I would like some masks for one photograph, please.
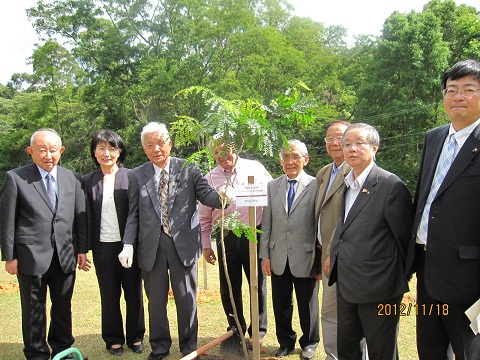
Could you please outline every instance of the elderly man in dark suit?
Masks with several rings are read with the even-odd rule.
[[[221,200],[218,193],[210,187],[202,175],[200,169],[192,165],[185,165],[185,160],[170,156],[172,142],[165,124],[151,122],[144,127],[141,134],[142,145],[145,153],[150,161],[130,171],[128,192],[129,202],[129,213],[123,239],[124,248],[118,257],[125,268],[131,266],[133,259],[133,249],[135,249],[145,288],[148,299],[150,340],[152,351],[149,356],[148,360],[160,360],[167,356],[172,342],[167,315],[169,278],[177,308],[178,329],[180,352],[185,355],[197,349],[198,324],[196,302],[196,263],[202,252],[199,221],[196,215],[197,199],[205,205],[216,208],[221,208]],[[228,198],[227,203],[234,200]]]
[[[33,132],[27,152],[31,155],[33,163],[7,172],[0,196],[0,235],[2,255],[8,273],[17,275],[20,288],[24,349],[25,359],[48,359],[68,348],[73,344],[71,302],[75,279],[75,270],[77,263],[80,269],[87,271],[90,265],[85,253],[88,251],[85,200],[79,176],[71,171],[57,165],[64,150],[59,135],[53,129],[41,129]],[[49,288],[51,303],[51,315],[47,346],[46,336],[46,307],[47,287]],[[52,350],[50,354],[49,344]]]
[[[480,359],[480,336],[475,336],[469,326],[469,321],[464,311],[480,298],[480,223],[478,214],[480,213],[480,163],[478,158],[480,151],[480,62],[472,60],[460,61],[444,73],[442,80],[445,111],[452,124],[438,127],[426,133],[414,203],[416,210],[413,228],[413,242],[408,252],[409,265],[415,260],[412,270],[417,272],[417,346],[420,359],[443,359],[450,341],[457,359]]]
[[[349,126],[345,132],[342,141],[345,160],[351,166],[351,170],[345,179],[345,184],[341,216],[331,246],[331,264],[329,285],[337,284],[338,320],[338,358],[342,360],[349,359],[359,360],[363,357],[359,344],[360,340],[365,336],[370,360],[398,359],[397,338],[400,304],[403,293],[408,291],[405,263],[410,236],[409,230],[413,219],[411,196],[405,185],[397,176],[378,167],[373,161],[379,145],[379,135],[375,128],[369,125],[360,123]],[[389,311],[382,313],[382,309],[398,309]]]
[[[318,188],[318,184],[315,178],[305,173],[303,169],[309,162],[309,158],[306,145],[298,140],[288,140],[289,148],[281,150],[281,162],[285,175],[271,181],[268,185],[268,206],[264,208],[259,257],[262,258],[262,269],[265,275],[272,277],[272,291],[273,307],[276,324],[276,333],[280,348],[275,352],[275,357],[284,357],[294,350],[297,336],[292,327],[293,305],[293,287],[295,291],[302,335],[299,340],[302,351],[302,359],[313,359],[319,340],[319,317],[318,284],[314,276],[309,273],[314,261],[316,238],[315,203]]]

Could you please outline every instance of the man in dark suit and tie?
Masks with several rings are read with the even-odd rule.
[[[272,277],[272,291],[273,307],[276,324],[276,335],[280,346],[274,356],[279,357],[284,357],[294,350],[297,336],[292,327],[293,305],[293,288],[295,291],[302,335],[299,340],[302,351],[302,359],[313,359],[319,340],[319,316],[318,283],[314,276],[309,273],[314,261],[316,238],[315,201],[318,188],[318,184],[315,178],[305,173],[303,169],[308,163],[309,159],[306,145],[298,140],[288,140],[289,148],[282,149],[280,157],[285,175],[268,182],[268,206],[264,208],[259,257],[262,258],[262,269],[265,275]]]
[[[457,359],[480,359],[480,337],[475,335],[469,326],[470,321],[463,312],[480,298],[480,178],[480,126],[480,62],[472,60],[466,60],[457,63],[443,74],[442,81],[445,114],[451,119],[451,124],[438,127],[426,133],[414,202],[416,211],[413,227],[413,241],[408,253],[408,267],[413,263],[411,273],[416,270],[417,282],[417,347],[420,360],[443,359],[450,341]]]
[[[345,132],[342,141],[345,160],[352,168],[346,177],[341,214],[331,245],[331,264],[329,285],[337,284],[338,328],[338,359],[361,360],[362,354],[359,342],[365,336],[370,360],[398,359],[397,339],[399,311],[387,311],[382,315],[382,308],[399,309],[403,293],[408,292],[408,287],[405,266],[406,255],[410,239],[410,228],[413,218],[413,212],[410,193],[403,182],[395,175],[382,169],[375,164],[374,160],[380,141],[377,129],[367,124],[360,123],[349,126]]]
[[[34,163],[6,172],[4,184],[0,194],[0,233],[2,260],[6,262],[5,267],[8,273],[17,275],[20,288],[24,350],[26,359],[48,359],[73,345],[71,303],[75,279],[75,270],[77,263],[80,269],[87,271],[90,265],[85,253],[88,251],[85,200],[79,176],[71,171],[57,165],[64,150],[60,138],[53,129],[40,129],[33,133],[27,151],[31,156]],[[48,335],[48,345],[45,337],[46,329],[46,308],[47,286],[51,300],[50,323]]]
[[[149,337],[152,351],[149,356],[148,360],[160,360],[168,356],[172,342],[167,315],[169,278],[177,308],[177,320],[180,351],[185,355],[197,349],[198,324],[196,302],[197,285],[196,280],[196,263],[202,252],[199,221],[196,211],[197,199],[205,205],[215,208],[221,208],[221,200],[218,193],[210,187],[202,175],[200,169],[192,165],[185,165],[185,160],[170,156],[172,142],[165,124],[151,122],[144,127],[141,134],[142,145],[145,153],[150,161],[130,171],[128,192],[129,202],[129,213],[123,239],[124,249],[119,255],[120,261],[125,268],[131,266],[135,249],[148,300],[149,320]],[[226,199],[227,204],[234,199]]]

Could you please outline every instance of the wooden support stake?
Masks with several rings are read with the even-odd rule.
[[[253,342],[252,347],[252,360],[260,360],[259,324],[259,314],[258,291],[258,264],[257,243],[249,241],[250,276],[250,309],[251,315],[252,337]],[[254,228],[256,228],[256,206],[249,206],[249,225]],[[248,176],[248,184],[254,184],[254,176]],[[254,233],[255,239],[256,237],[256,233]]]
[[[181,360],[192,360],[196,358],[198,356],[204,353],[208,350],[216,346],[225,340],[233,336],[234,333],[233,330],[229,330],[227,333],[201,347],[193,352],[181,358]]]

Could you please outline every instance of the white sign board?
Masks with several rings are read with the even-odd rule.
[[[247,184],[245,185],[239,185],[235,186],[236,194],[236,206],[268,206],[267,197],[267,184]]]

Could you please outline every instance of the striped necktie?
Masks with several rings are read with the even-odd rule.
[[[420,240],[426,243],[428,234],[428,224],[429,216],[431,205],[437,193],[439,188],[443,181],[454,159],[456,143],[455,134],[451,134],[448,142],[443,152],[443,156],[439,159],[437,167],[431,187],[423,212],[417,235]]]
[[[162,224],[164,232],[169,236],[172,236],[168,218],[168,183],[167,172],[164,170],[162,170],[159,183],[158,195],[162,213]]]
[[[56,210],[57,206],[57,196],[54,189],[53,184],[53,178],[49,172],[45,177],[46,181],[46,188],[49,199],[53,209]]]

